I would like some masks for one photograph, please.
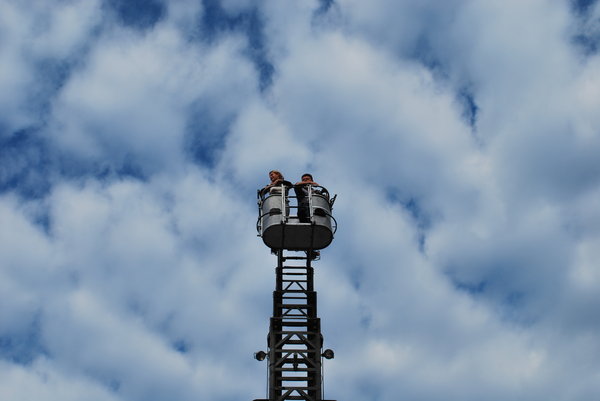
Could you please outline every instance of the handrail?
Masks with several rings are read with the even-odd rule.
[[[288,185],[282,183],[281,185],[276,186],[267,188],[267,187],[262,188],[257,191],[257,196],[260,201],[264,201],[264,200],[272,195],[279,195],[279,193],[271,194],[270,190],[274,188],[281,188],[282,193],[286,193],[286,197],[290,199],[298,198],[294,195],[288,195],[290,189],[295,188],[301,187],[310,184]],[[310,187],[313,194],[325,197],[329,202],[330,198],[329,192],[324,186],[319,186],[311,185]]]
[[[330,213],[326,211],[324,211],[325,214],[332,219],[335,224],[332,224],[332,229],[333,229],[332,233],[335,234],[337,230],[337,221],[334,216]]]
[[[337,230],[337,221],[331,213],[332,207],[337,195],[330,199],[329,191],[324,186],[315,186],[308,184],[293,185],[286,181],[277,186],[271,187],[267,187],[257,190],[259,216],[256,223],[256,228],[259,236],[262,236],[262,224],[264,217],[271,215],[271,210],[263,213],[262,208],[265,201],[272,196],[281,196],[281,205],[279,206],[283,219],[282,223],[286,224],[290,218],[296,219],[300,217],[289,215],[290,209],[296,209],[299,211],[301,205],[298,201],[295,205],[290,205],[289,199],[298,199],[298,196],[289,194],[290,188],[297,188],[308,185],[308,216],[311,221],[314,216],[314,209],[317,208],[321,210],[323,214],[331,219],[331,228],[334,235]],[[319,206],[313,207],[313,197],[316,196],[322,198],[328,203],[329,210]],[[278,190],[273,191],[274,187]]]

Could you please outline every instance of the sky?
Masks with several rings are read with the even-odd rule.
[[[325,397],[345,401],[421,401],[462,400],[590,401],[600,398],[600,25],[600,3],[594,0],[318,0],[0,0],[0,400],[80,401],[249,400],[266,396],[266,363],[253,360],[252,353],[265,348],[277,262],[256,234],[256,190],[268,183],[268,170],[278,169],[293,183],[306,171],[338,197],[333,210],[340,229],[314,268],[325,347],[335,350],[335,359],[324,361]]]

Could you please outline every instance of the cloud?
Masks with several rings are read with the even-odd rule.
[[[52,66],[69,62],[77,53],[82,51],[85,42],[89,40],[93,30],[98,24],[98,1],[74,3],[60,2],[56,4],[37,2],[31,7],[11,1],[0,4],[2,18],[2,42],[0,49],[3,61],[0,73],[0,84],[3,89],[0,99],[0,104],[3,114],[0,130],[2,136],[8,136],[12,131],[39,124],[36,120],[40,115],[39,107],[45,107],[48,97],[53,94],[60,82],[56,82],[60,76],[53,76]]]
[[[186,43],[177,31],[165,26],[147,35],[139,36],[128,31],[119,31],[99,43],[85,68],[71,80],[55,103],[53,131],[59,147],[88,160],[106,160],[118,166],[129,157],[144,171],[152,172],[169,168],[179,168],[186,136],[200,137],[201,145],[209,145],[211,132],[196,126],[193,114],[207,108],[207,119],[226,120],[236,113],[240,101],[253,94],[252,72],[237,53],[239,49],[238,41],[232,39],[214,50],[200,48]],[[239,57],[240,64],[232,65],[228,61]]]
[[[0,394],[9,399],[32,399],[163,400],[168,398],[226,400],[263,396],[266,368],[251,359],[252,352],[264,347],[272,300],[274,259],[255,232],[256,212],[255,191],[266,183],[269,169],[280,169],[291,182],[307,171],[339,197],[333,210],[340,227],[335,240],[315,265],[325,347],[336,349],[336,359],[324,362],[327,398],[398,400],[476,399],[587,400],[598,394],[597,376],[600,366],[596,344],[598,292],[599,193],[598,56],[594,48],[597,7],[543,1],[523,2],[367,2],[188,1],[165,3],[79,2],[32,3],[28,8],[11,1],[1,2],[0,81],[1,134],[0,218]]]
[[[119,399],[97,383],[86,379],[65,374],[56,370],[53,363],[47,360],[39,360],[31,368],[26,368],[9,364],[4,361],[0,362],[0,369],[3,373],[0,383],[0,394],[4,397],[18,401],[19,400],[37,399],[41,398],[50,399],[78,400],[82,397],[96,401],[113,401]]]

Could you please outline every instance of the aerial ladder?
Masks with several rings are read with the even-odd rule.
[[[290,400],[325,401],[323,391],[323,359],[332,359],[335,353],[330,349],[323,349],[323,338],[317,310],[317,294],[314,287],[314,270],[312,263],[320,258],[320,250],[329,246],[337,229],[337,223],[331,213],[336,196],[330,198],[327,188],[306,184],[301,189],[284,180],[280,185],[258,192],[259,217],[257,223],[257,230],[264,243],[277,257],[275,290],[273,294],[273,309],[267,340],[268,351],[257,351],[254,356],[259,361],[268,360],[268,398],[253,401],[283,401]],[[292,187],[297,196],[289,194]]]

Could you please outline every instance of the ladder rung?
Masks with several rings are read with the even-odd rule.
[[[281,317],[279,318],[282,319],[281,324],[283,326],[308,326],[312,324],[314,324],[308,319],[307,319],[303,322],[292,322],[284,320],[283,319],[285,318]]]
[[[304,376],[302,377],[284,377],[283,376],[282,381],[308,381],[309,379],[308,377]]]
[[[285,343],[285,345],[293,344],[294,345],[306,344],[308,340],[286,340]]]
[[[309,372],[316,371],[319,369],[315,368],[299,367],[297,368],[276,368],[273,370],[278,371],[290,371]],[[298,364],[301,364],[303,362],[298,362]],[[303,364],[306,365],[306,363]]]
[[[315,350],[305,349],[289,349],[285,348],[287,349],[281,349],[281,352],[292,353],[307,354],[320,352],[319,350],[313,349]],[[294,358],[288,358],[291,360]]]
[[[313,390],[317,388],[316,386],[302,386],[304,387],[296,386],[276,386],[275,389],[278,390]],[[301,398],[299,399],[303,399],[305,398]]]

